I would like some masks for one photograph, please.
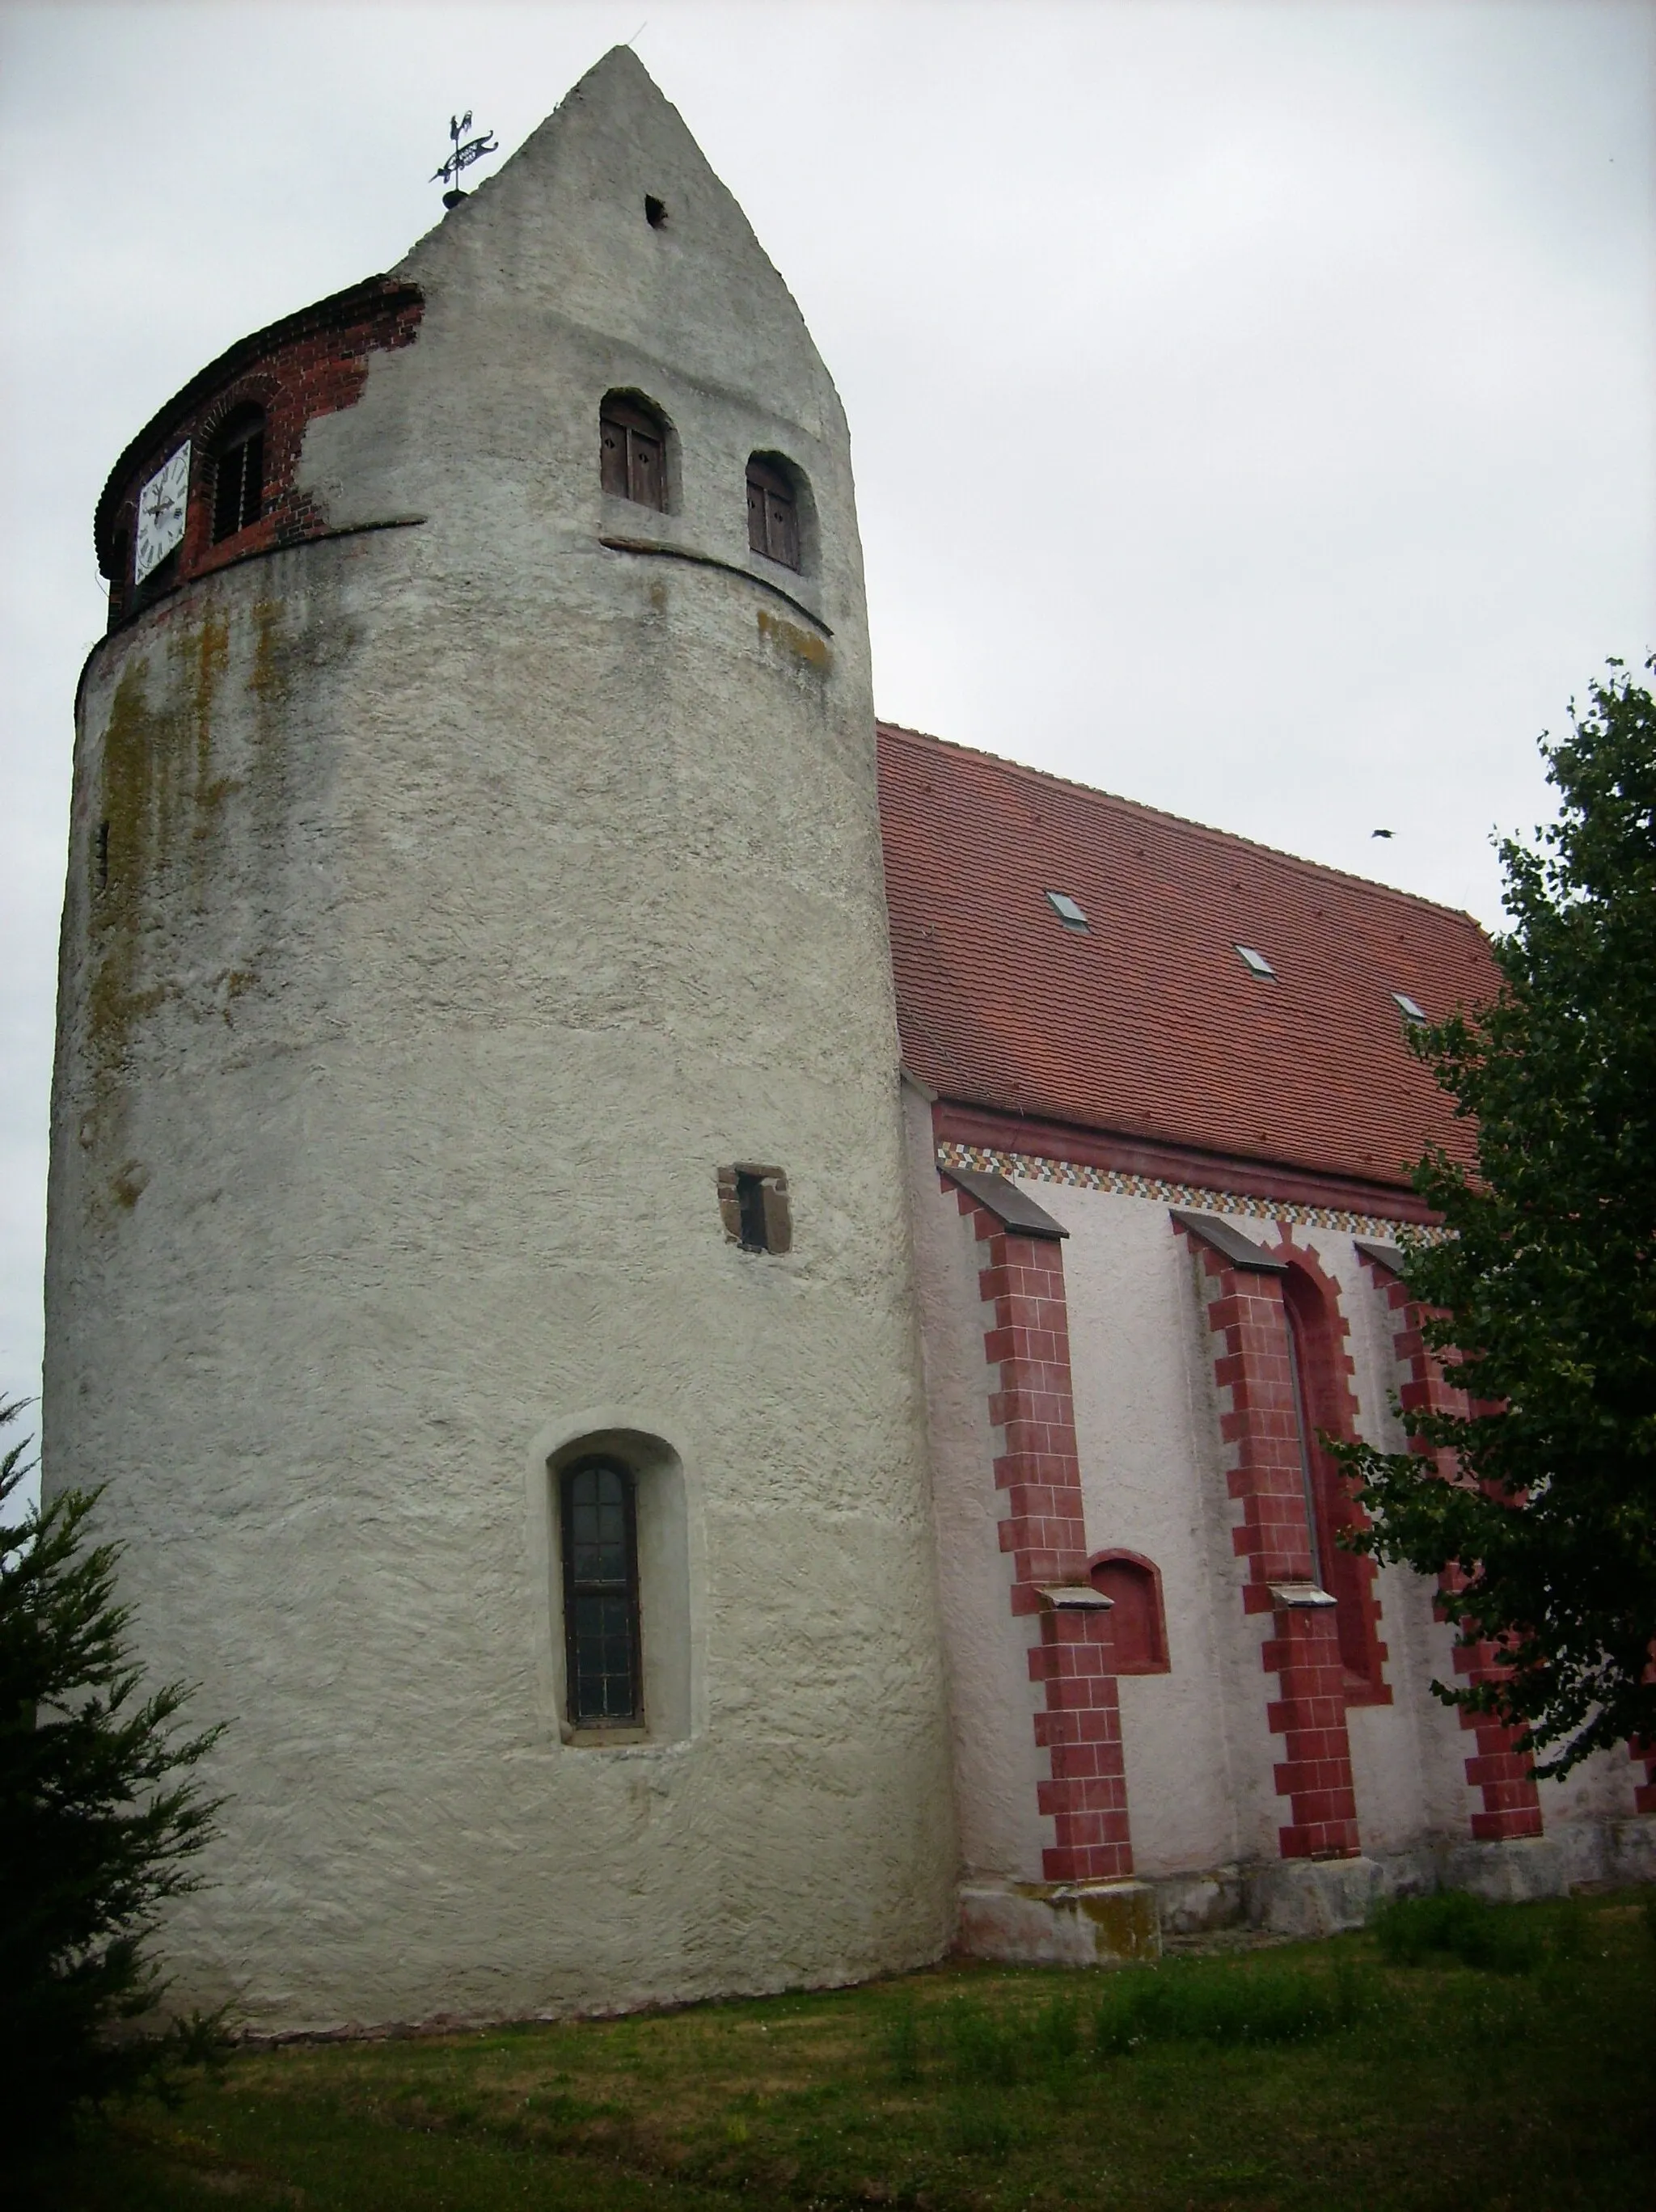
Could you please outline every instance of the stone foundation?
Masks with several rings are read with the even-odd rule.
[[[1156,1891],[1148,1882],[1122,1881],[1067,1885],[965,1886],[961,1889],[958,1948],[966,1955],[1007,1963],[1097,1966],[1152,1960],[1160,1956],[1161,1945]]]
[[[1250,1869],[1244,1878],[1245,1915],[1250,1924],[1279,1935],[1304,1939],[1318,1939],[1362,1927],[1385,1890],[1384,1869],[1366,1856],[1324,1860],[1285,1860]]]
[[[1314,1938],[1361,1926],[1377,1905],[1389,1899],[1461,1889],[1494,1902],[1515,1903],[1565,1895],[1579,1887],[1656,1881],[1656,1817],[1643,1815],[1602,1823],[1572,1823],[1539,1838],[1487,1841],[1429,1839],[1405,1850],[1347,1860],[1275,1862],[1245,1867],[1234,1865],[1153,1880],[1162,1936],[1178,1939],[1248,1924],[1286,1936]]]

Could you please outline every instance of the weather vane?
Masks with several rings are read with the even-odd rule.
[[[468,140],[465,136],[472,127],[472,112],[468,110],[462,118],[451,117],[450,133],[453,152],[430,180],[444,180],[449,186],[442,197],[445,209],[453,209],[467,195],[460,186],[460,178],[465,169],[485,155],[497,150],[497,141],[487,131]]]

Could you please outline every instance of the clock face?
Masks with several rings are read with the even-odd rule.
[[[134,582],[141,582],[181,541],[184,534],[192,448],[187,440],[143,486],[139,497],[136,538]]]

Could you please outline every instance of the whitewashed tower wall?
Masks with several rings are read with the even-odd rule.
[[[198,1716],[229,1723],[207,1779],[227,1796],[221,1838],[166,1939],[181,2001],[232,1999],[254,2025],[284,2028],[622,2004],[863,1976],[933,1955],[949,1934],[955,1856],[900,1138],[863,585],[844,416],[793,300],[682,125],[630,52],[619,49],[394,272],[424,293],[415,341],[372,356],[361,400],[309,425],[297,481],[332,534],[191,580],[112,631],[82,682],[54,1115],[45,1452],[47,1488],[98,1482],[147,1664],[200,1685]],[[564,1705],[552,1462],[610,1436],[639,1468],[646,1737],[571,1741]],[[612,389],[645,394],[672,425],[670,513],[600,492],[599,408]],[[748,550],[744,471],[756,449],[802,472],[805,562],[797,579]],[[745,1160],[787,1171],[793,1249],[756,1255],[727,1237],[716,1170]]]

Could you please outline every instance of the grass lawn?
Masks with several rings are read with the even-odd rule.
[[[576,2212],[876,2204],[925,2208],[1248,2208],[1248,2212],[1454,2207],[1454,2212],[1656,2208],[1656,1893],[1498,1910],[1434,1900],[1364,1936],[1091,1974],[954,1965],[861,1989],[702,2006],[673,2013],[408,2039],[248,2051],[169,2113],[150,2104],[128,2107],[40,2178],[40,2202],[55,2212],[171,2212],[177,2207],[316,2208],[316,2212]]]

